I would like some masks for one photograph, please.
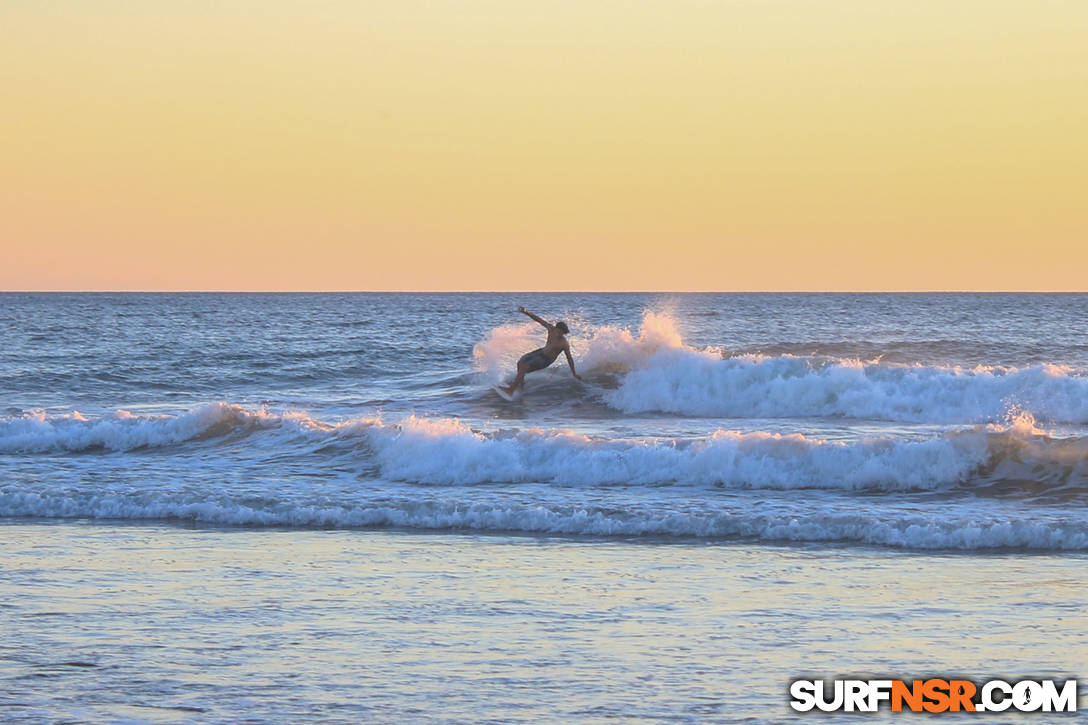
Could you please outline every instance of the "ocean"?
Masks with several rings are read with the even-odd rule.
[[[0,722],[756,722],[857,720],[848,714],[797,715],[788,707],[788,681],[807,676],[1088,677],[1088,318],[1088,294],[852,294],[492,293],[102,294],[0,293],[0,576]],[[490,386],[512,378],[517,357],[543,344],[544,329],[516,312],[517,305],[568,325],[579,383],[562,360],[530,376],[514,402],[502,400]]]

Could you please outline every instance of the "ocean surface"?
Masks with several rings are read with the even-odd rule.
[[[1085,565],[1088,561],[1088,294],[42,294],[0,293],[0,614],[0,722],[495,722],[788,721],[787,681],[809,674],[979,675],[1088,675]],[[515,311],[518,305],[567,324],[580,383],[562,361],[529,377],[515,402],[503,401],[490,387],[511,378],[518,356],[543,344],[545,330]],[[950,622],[975,636],[969,653],[948,638]]]

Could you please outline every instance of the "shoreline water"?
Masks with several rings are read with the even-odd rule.
[[[187,528],[156,523],[116,526],[80,522],[0,523],[0,543],[7,563],[0,577],[0,610],[8,635],[0,648],[7,694],[0,706],[7,721],[250,723],[418,722],[663,721],[719,722],[807,720],[787,708],[787,681],[809,675],[923,676],[961,674],[979,677],[1080,676],[1088,646],[1088,605],[1080,579],[1086,556],[1049,554],[972,556],[835,547],[587,541],[548,537],[378,531]],[[819,716],[825,722],[854,721],[841,714]]]

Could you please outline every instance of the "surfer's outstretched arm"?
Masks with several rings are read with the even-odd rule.
[[[532,313],[523,307],[519,307],[518,310],[532,319],[536,322],[549,329],[550,330],[553,326],[552,324]]]
[[[582,377],[576,372],[572,356],[570,351],[569,346],[564,348],[564,352],[569,366],[573,376],[578,380],[582,380]]]

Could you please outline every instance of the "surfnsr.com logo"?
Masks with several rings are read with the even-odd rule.
[[[1077,705],[1077,680],[1023,680],[1012,682],[994,679],[978,685],[969,680],[931,678],[911,681],[884,679],[860,680],[795,680],[790,685],[790,705],[795,711],[806,712],[816,709],[823,711],[876,712],[886,703],[893,712],[907,711],[932,713],[953,712],[1002,712],[1011,709],[1023,712],[1075,712]]]

